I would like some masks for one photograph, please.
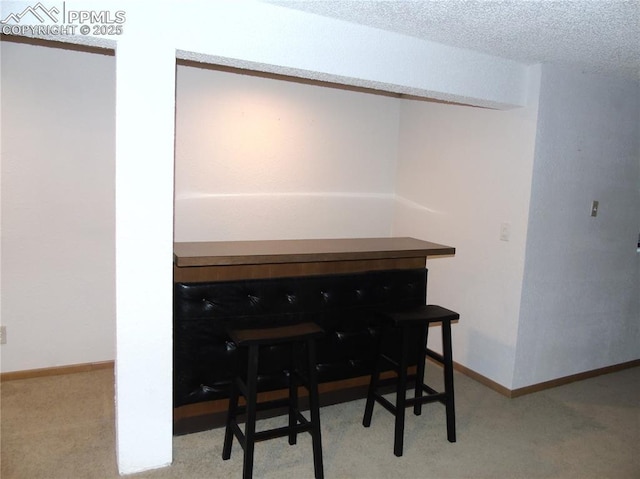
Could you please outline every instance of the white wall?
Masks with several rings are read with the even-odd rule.
[[[113,360],[115,353],[115,264],[114,207],[115,61],[113,56],[7,42],[0,42],[1,59],[2,171],[2,288],[1,321],[7,329],[7,343],[1,346],[1,371],[5,372]]]
[[[462,318],[454,327],[454,348],[456,361],[506,387],[511,386],[518,325],[536,125],[539,69],[533,66],[530,71],[529,107],[510,111],[498,111],[420,101],[402,101],[397,186],[397,204],[393,234],[400,236],[410,236],[456,246],[455,257],[431,258],[429,262],[428,301],[457,310]],[[501,223],[510,224],[510,241],[500,241]],[[433,347],[438,348],[439,342],[434,342]]]
[[[639,83],[605,76],[584,74],[577,70],[546,66],[542,71],[539,114],[522,305],[518,338],[514,388],[520,387],[640,358],[640,255],[636,251],[640,222],[640,90]],[[599,200],[598,217],[589,216],[592,200]]]
[[[392,223],[396,152],[399,121],[399,103],[397,98],[179,65],[177,80],[175,219],[175,241],[231,240],[390,236]]]

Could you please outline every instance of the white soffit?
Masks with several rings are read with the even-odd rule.
[[[495,1],[469,0],[416,1],[318,0],[263,0],[268,3],[394,32],[455,47],[470,49],[527,64],[548,63],[571,65],[591,73],[611,73],[640,78],[640,0],[575,0],[571,1],[541,0],[499,0]]]

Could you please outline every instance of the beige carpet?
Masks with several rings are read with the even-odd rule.
[[[455,374],[458,442],[453,444],[446,441],[444,406],[437,404],[425,405],[422,416],[416,417],[408,410],[403,458],[393,456],[393,417],[379,405],[375,407],[372,425],[368,430],[361,426],[364,400],[322,408],[321,413],[325,477],[374,479],[429,478],[640,478],[640,369],[638,367],[514,399],[508,399],[462,375]],[[118,477],[115,452],[113,373],[109,369],[87,373],[4,382],[1,386],[1,479],[110,479]],[[174,438],[174,464],[170,467],[127,476],[131,479],[192,478],[240,478],[242,471],[242,451],[236,441],[230,461],[221,460],[223,430],[217,429]],[[296,446],[289,446],[285,437],[256,445],[254,478],[313,478],[313,468],[310,437],[304,433]],[[275,418],[261,423],[265,427],[285,419]],[[439,369],[429,364],[429,376],[439,373]]]

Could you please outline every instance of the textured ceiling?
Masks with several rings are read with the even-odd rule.
[[[617,73],[640,78],[640,0],[623,1],[617,0],[575,0],[571,1],[543,0],[483,0],[396,1],[318,0],[302,1],[298,0],[268,1],[269,3],[408,35],[448,45],[482,52],[528,64],[539,63],[556,63],[574,65],[588,72]]]

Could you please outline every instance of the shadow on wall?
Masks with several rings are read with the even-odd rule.
[[[499,342],[495,339],[484,334],[480,330],[469,327],[467,331],[468,344],[466,348],[464,358],[456,358],[456,352],[454,349],[454,361],[466,365],[475,372],[509,390],[513,389],[514,362],[515,360],[515,347]]]
[[[433,209],[404,197],[400,196],[396,196],[395,200],[398,206],[398,207],[402,207],[411,210],[417,210],[432,214],[441,215],[445,214],[445,212]]]

